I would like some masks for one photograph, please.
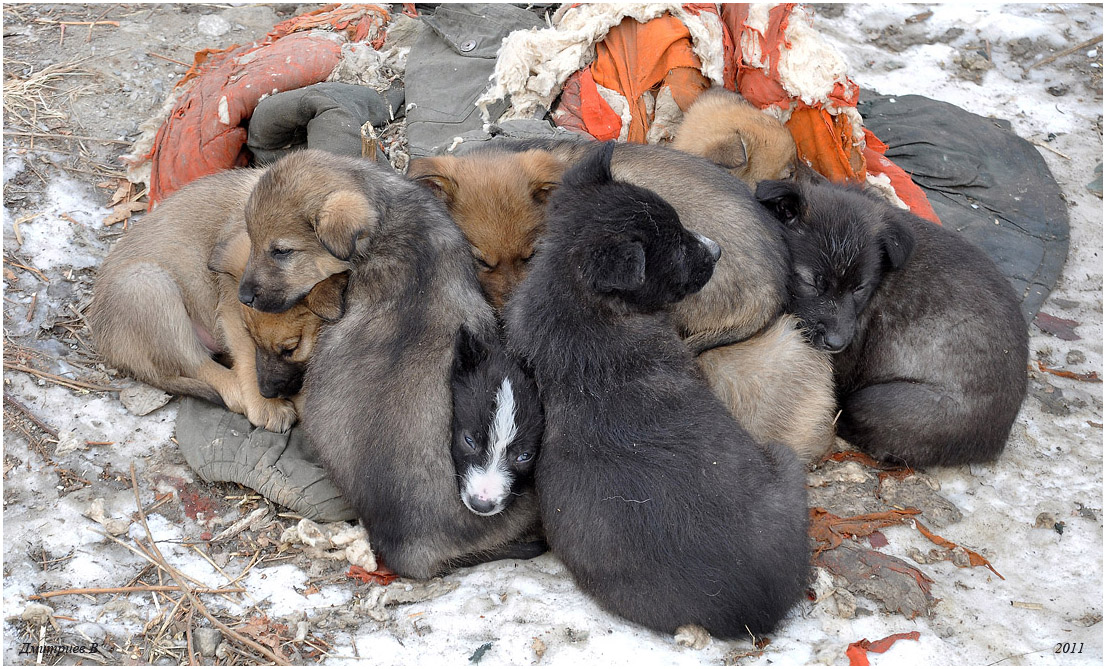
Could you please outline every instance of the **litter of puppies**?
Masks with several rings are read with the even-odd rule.
[[[293,409],[341,490],[355,506],[384,562],[406,577],[423,579],[496,558],[526,559],[551,547],[584,589],[607,608],[648,627],[669,632],[693,622],[726,639],[772,630],[798,600],[808,564],[806,498],[799,460],[818,460],[831,446],[835,427],[863,443],[850,428],[859,410],[852,406],[834,420],[841,389],[836,333],[797,306],[795,287],[819,282],[794,260],[802,255],[791,238],[794,215],[777,227],[767,212],[781,213],[770,197],[765,210],[733,176],[668,150],[552,144],[514,146],[489,171],[526,151],[554,158],[558,168],[547,180],[531,181],[514,196],[541,213],[512,257],[514,276],[490,288],[482,274],[503,264],[483,251],[513,229],[474,241],[441,181],[400,177],[368,164],[302,152],[266,169],[232,218],[248,233],[216,242],[197,269],[238,280],[233,291],[220,290],[214,311],[234,305],[254,346],[253,353],[220,345],[225,332],[191,318],[174,333],[193,338],[210,354],[228,351],[234,370],[252,356],[258,396],[290,400],[304,388]],[[704,586],[671,587],[669,605],[656,606],[656,591],[620,582],[642,558],[631,542],[644,539],[651,551],[675,553],[676,537],[694,536],[695,524],[741,538],[767,530],[785,535],[778,546],[733,547],[727,538],[698,539],[652,572],[690,570],[689,583],[705,573],[735,579],[716,592]],[[722,431],[746,457],[725,476],[697,474],[676,486],[648,451],[653,427],[664,448],[708,472],[731,455],[704,459],[683,432]],[[490,382],[472,386],[475,419],[459,422],[457,379],[504,353],[495,345],[472,356],[463,369],[460,336],[473,333],[492,343],[504,339],[518,373],[535,377],[536,391],[524,394],[510,372],[495,371]],[[909,242],[881,239],[883,272],[849,287],[853,319],[888,309],[872,297],[905,271]],[[712,270],[663,262],[651,239],[605,248],[616,234],[647,222],[663,237],[670,217],[695,234],[679,240],[679,256],[702,263],[705,248]],[[728,483],[746,481],[758,456],[779,468],[746,487],[756,495],[707,503],[740,518],[708,514],[682,519],[659,506],[689,492],[693,509]],[[715,240],[699,216],[725,195],[696,190],[713,179],[740,194],[741,237]],[[567,297],[574,307],[601,305],[641,329],[598,327],[598,320],[572,316],[521,316],[547,296]],[[783,428],[758,424],[785,396],[820,392],[824,402],[804,422],[805,436],[788,441],[796,411],[786,408]],[[947,462],[926,443],[908,455],[857,442],[884,463],[929,464]],[[686,592],[695,588],[730,601],[739,614],[698,614]],[[727,366],[707,366],[707,356],[762,340],[769,347]],[[543,438],[532,447],[516,437],[531,420],[525,413],[548,414]],[[843,545],[863,530],[836,523],[816,561]],[[297,363],[300,374],[266,381],[274,363],[261,364],[265,353]],[[276,334],[265,319],[303,312],[313,322]],[[549,281],[551,268],[576,271],[594,294]],[[186,186],[126,232],[126,239],[170,209],[191,188]],[[770,346],[782,340],[812,364],[768,373],[790,363]],[[786,580],[770,610],[741,588],[773,586]],[[592,225],[570,245],[556,242],[567,218]],[[500,474],[499,498],[486,486],[465,483],[468,472]],[[736,558],[771,565],[755,575],[725,573]],[[476,465],[459,458],[457,447],[478,447],[487,451]],[[647,347],[643,331],[667,336],[663,355]],[[595,566],[594,555],[612,552],[631,561]],[[688,282],[660,298],[654,293],[660,280]],[[631,372],[647,374],[642,385],[657,392],[634,395]],[[250,248],[225,264],[218,252],[244,243]],[[766,386],[727,394],[717,381]],[[918,530],[951,552],[960,547],[917,525]],[[897,609],[910,616],[929,611],[932,600]],[[999,450],[968,451],[967,462],[997,457]],[[850,519],[872,535],[882,518]],[[888,511],[888,523],[919,514],[920,509]],[[640,348],[627,364],[616,351],[628,342]],[[582,502],[596,507],[569,519],[568,506]],[[879,472],[875,490],[898,478],[899,472]],[[992,567],[980,554],[964,549],[971,565]],[[1013,357],[1024,357],[1024,337],[1007,347]],[[875,423],[900,411],[878,406]],[[249,416],[251,412],[220,393],[218,399]],[[588,448],[565,458],[564,442]],[[608,195],[609,184],[628,187],[628,195]],[[591,492],[575,466],[599,482]],[[510,463],[538,465],[503,475]],[[592,535],[627,546],[612,551]],[[594,576],[598,567],[615,569],[620,575]],[[804,389],[771,394],[787,382]],[[327,295],[320,307],[311,300],[317,289]],[[927,595],[926,578],[919,572],[914,581]],[[666,609],[670,619],[657,619],[651,608]],[[649,517],[635,530],[633,517]],[[267,428],[288,426],[258,419]]]

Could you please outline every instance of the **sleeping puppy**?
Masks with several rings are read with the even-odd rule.
[[[658,631],[671,633],[681,625],[698,624],[720,638],[735,638],[770,631],[803,595],[809,567],[805,470],[785,446],[757,444],[734,420],[708,388],[668,314],[672,305],[703,288],[723,252],[715,242],[682,227],[677,212],[655,193],[611,178],[609,143],[566,173],[563,185],[550,198],[548,228],[525,278],[506,307],[508,347],[532,367],[545,407],[546,433],[535,475],[548,544],[573,575],[578,586],[611,612]]]
[[[510,292],[521,280],[543,225],[545,203],[550,193],[557,185],[566,166],[560,160],[544,151],[505,152],[492,149],[457,157],[448,156],[412,159],[407,176],[429,188],[446,206],[469,242],[482,287],[493,307],[500,311]]]
[[[304,382],[304,429],[339,490],[361,518],[388,566],[403,577],[428,578],[459,567],[497,559],[534,557],[545,550],[544,543],[523,541],[538,523],[534,497],[520,497],[500,513],[485,517],[470,512],[460,500],[450,450],[452,408],[450,382],[456,336],[462,326],[487,342],[498,336],[494,314],[480,292],[467,243],[440,203],[423,188],[374,163],[305,149],[278,160],[258,181],[245,210],[252,248],[241,293],[274,308],[296,297],[305,284],[291,267],[317,267],[320,274],[342,267],[349,270],[345,316],[322,332]],[[259,277],[273,278],[271,291]]]
[[[738,94],[721,87],[713,87],[703,92],[688,109],[671,145],[674,149],[701,156],[722,167],[754,189],[759,181],[773,179],[786,179],[795,175],[799,164],[794,139],[784,124],[753,106]]]
[[[784,225],[794,264],[791,280],[792,305],[814,346],[833,354],[838,400],[843,412],[838,424],[839,435],[880,459],[909,466],[951,465],[992,460],[1001,453],[1026,392],[1027,331],[1013,290],[988,257],[958,234],[847,187],[769,182],[759,184],[756,196]]]
[[[290,428],[297,414],[288,399],[300,389],[294,368],[266,364],[274,354],[299,366],[309,357],[322,319],[340,316],[341,282],[321,286],[292,314],[267,318],[237,302],[237,275],[245,265],[248,246],[242,212],[250,191],[260,177],[261,170],[235,170],[206,177],[186,186],[145,217],[116,244],[101,267],[87,318],[98,350],[107,363],[145,382],[172,393],[196,396],[245,415],[254,425],[278,432]],[[212,358],[227,355],[234,365],[228,369]]]
[[[724,250],[711,281],[701,292],[676,305],[674,314],[680,331],[693,351],[705,351],[699,361],[712,386],[747,430],[761,441],[779,441],[791,446],[803,459],[814,460],[833,444],[834,397],[828,356],[811,348],[794,329],[794,321],[781,315],[786,299],[787,252],[778,224],[757,205],[746,188],[722,170],[697,157],[659,147],[618,144],[611,161],[617,177],[654,190],[672,204],[688,228],[716,240]],[[414,160],[409,175],[440,197],[469,241],[478,263],[494,264],[493,270],[480,269],[485,290],[494,305],[501,305],[525,274],[526,263],[544,229],[544,203],[565,170],[595,146],[594,142],[532,141],[506,142],[459,157],[449,156]]]

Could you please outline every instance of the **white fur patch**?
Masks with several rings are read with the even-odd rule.
[[[515,420],[515,403],[513,391],[510,381],[505,378],[496,394],[495,412],[488,437],[489,448],[484,466],[472,468],[465,476],[462,500],[470,510],[479,515],[493,515],[503,509],[513,481],[512,476],[506,462],[508,447],[517,435],[517,424]],[[493,509],[486,512],[476,511],[469,502],[475,498],[494,503]]]

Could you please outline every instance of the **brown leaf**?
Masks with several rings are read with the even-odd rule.
[[[1081,381],[1096,382],[1102,382],[1101,378],[1093,371],[1084,374],[1080,374],[1066,370],[1055,369],[1046,366],[1041,362],[1037,360],[1037,364],[1040,371],[1052,374],[1060,377],[1073,379]]]
[[[870,666],[867,656],[867,652],[884,653],[896,642],[902,640],[917,640],[921,637],[918,631],[894,634],[871,643],[866,639],[849,644],[846,654],[850,661],[850,666]]]
[[[848,540],[837,548],[814,554],[812,564],[826,569],[835,575],[843,578],[849,591],[879,603],[884,610],[891,613],[899,613],[911,619],[920,614],[929,615],[937,600],[931,595],[930,584],[934,581],[918,569],[898,558],[870,549]]]
[[[1074,328],[1082,324],[1075,321],[1061,318],[1050,315],[1044,312],[1039,312],[1036,317],[1035,321],[1040,329],[1044,332],[1055,336],[1066,341],[1074,341],[1079,340],[1082,338],[1074,332]]]
[[[112,214],[104,220],[104,226],[110,226],[127,220],[136,212],[141,211],[145,211],[147,207],[147,203],[139,202],[125,202],[115,206]]]
[[[920,532],[933,543],[937,545],[950,550],[960,548],[966,552],[971,566],[985,566],[1001,579],[1005,580],[1003,576],[998,572],[994,568],[988,560],[979,554],[933,533],[921,523],[915,520],[915,525]]]
[[[124,201],[128,201],[132,200],[134,195],[133,184],[123,179],[119,179],[116,191],[113,195],[111,200],[109,206],[114,206]]]
[[[891,510],[843,518],[829,512],[823,508],[815,507],[810,510],[810,519],[809,534],[819,544],[815,554],[834,548],[840,545],[845,537],[859,537],[868,536],[880,528],[901,523],[922,512],[916,509]]]

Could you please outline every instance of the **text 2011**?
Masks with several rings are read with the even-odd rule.
[[[1054,648],[1054,653],[1059,654],[1082,653],[1084,644],[1082,643],[1057,643]]]

